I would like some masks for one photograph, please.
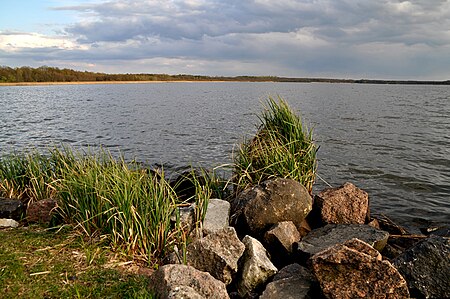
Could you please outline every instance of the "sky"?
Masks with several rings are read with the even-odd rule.
[[[111,73],[158,73],[208,75],[213,76],[264,75],[296,77],[346,78],[353,79],[450,80],[450,0],[207,0],[122,0],[0,0],[0,64],[13,67],[26,66],[36,67],[45,65],[63,68]]]

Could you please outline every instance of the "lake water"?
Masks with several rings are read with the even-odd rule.
[[[269,96],[282,96],[314,130],[315,141],[320,147],[318,154],[319,164],[318,173],[323,180],[336,187],[349,180],[369,193],[372,213],[383,213],[405,225],[422,225],[426,221],[450,223],[450,86],[333,84],[273,83],[153,83],[149,84],[124,84],[25,86],[0,87],[0,153],[19,151],[33,147],[44,148],[50,145],[69,144],[76,148],[96,147],[102,145],[114,153],[121,152],[128,158],[150,164],[157,163],[173,169],[191,164],[211,167],[231,162],[233,147],[245,137],[249,137],[256,131],[257,115],[263,109],[261,104]],[[318,178],[313,192],[318,192],[327,186]]]

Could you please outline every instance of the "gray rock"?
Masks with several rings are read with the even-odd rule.
[[[0,227],[5,227],[3,228],[10,227],[15,228],[19,226],[19,223],[16,221],[12,219],[8,219],[0,218]]]
[[[337,188],[328,188],[319,193],[314,199],[314,205],[319,211],[321,218],[323,224],[364,224],[369,208],[369,199],[368,194],[351,183],[348,182]]]
[[[438,236],[432,236],[419,242],[413,247],[407,250],[396,258],[393,263],[406,280],[412,296],[416,297],[433,298],[450,298],[450,239]]]
[[[313,230],[305,237],[301,241],[294,243],[294,247],[300,255],[304,256],[307,258],[327,248],[337,244],[341,244],[351,239],[356,238],[365,242],[372,246],[380,252],[386,244],[389,237],[389,233],[379,230],[367,225],[357,224],[330,224],[321,228]]]
[[[312,268],[315,276],[319,282],[323,295],[327,298],[409,298],[409,294],[406,281],[392,265],[391,263],[382,259],[380,253],[368,244],[357,239],[352,239],[343,244],[339,244],[329,248],[314,255],[311,259]]]
[[[230,203],[227,201],[219,199],[210,199],[208,205],[207,211],[203,223],[203,231],[205,235],[212,233],[228,226],[229,226]]]
[[[195,228],[195,207],[196,207],[195,203],[194,203],[184,206],[178,206],[177,208],[172,215],[171,214],[170,220],[175,223],[178,220],[180,223],[180,225],[184,230],[185,231],[189,233]]]
[[[238,282],[238,292],[241,297],[245,297],[248,296],[275,274],[278,270],[272,263],[269,258],[266,250],[258,240],[247,235],[244,237],[243,242],[246,248],[242,258],[243,264],[241,276]]]
[[[217,279],[218,279],[227,284],[231,283],[232,277],[238,270],[238,261],[245,249],[244,244],[239,240],[233,227],[228,227],[210,234],[203,238],[193,242],[187,246],[186,258],[187,264],[192,266],[199,270],[208,272]]]
[[[226,289],[225,284],[213,277],[208,273],[200,271],[192,267],[184,265],[170,264],[161,267],[150,276],[149,282],[149,286],[158,298],[190,298],[194,299],[201,298],[229,298]]]
[[[296,181],[291,179],[278,178],[273,180],[268,180],[256,186],[246,189],[236,198],[231,202],[232,210],[231,223],[236,227],[249,229],[246,233],[255,236],[262,236],[269,228],[278,223],[284,221],[292,221],[298,229],[301,227],[302,222],[312,209],[312,200],[306,188]]]
[[[15,219],[13,220],[19,221],[22,219],[25,214],[25,207],[23,204],[21,200],[15,199],[11,199],[0,197],[0,218],[11,219]]]
[[[273,277],[273,281],[268,284],[259,299],[292,299],[313,298],[318,296],[314,296],[314,285],[316,282],[314,277],[308,269],[297,264],[292,264],[283,268]]]

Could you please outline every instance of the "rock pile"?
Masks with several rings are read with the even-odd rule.
[[[384,218],[379,221],[369,215],[369,199],[367,193],[350,183],[320,192],[313,200],[304,187],[297,182],[289,179],[273,179],[245,190],[229,203],[218,199],[213,200],[206,213],[204,237],[193,242],[187,246],[185,257],[186,266],[170,264],[162,267],[149,279],[156,295],[162,298],[260,298],[268,299],[309,298],[409,298],[411,294],[419,298],[441,298],[450,296],[450,261],[448,236],[411,236],[404,230]],[[170,258],[173,263],[180,263],[179,259]],[[427,256],[433,257],[427,265]],[[211,292],[211,288],[216,288],[217,292]]]

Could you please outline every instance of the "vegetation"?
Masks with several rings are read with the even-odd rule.
[[[78,71],[66,68],[62,69],[55,67],[43,66],[36,68],[26,67],[28,66],[12,68],[7,66],[0,66],[0,83],[46,82],[97,82],[120,81],[209,81],[213,80],[218,81],[233,81],[256,82],[298,82],[305,83],[316,82],[339,83],[385,84],[433,84],[446,85],[450,84],[450,80],[444,81],[412,81],[404,80],[400,81],[392,80],[342,79],[320,78],[294,78],[270,76],[238,76],[234,77],[218,76],[205,76],[181,74],[177,75],[159,74],[147,74],[143,73],[137,74],[108,74],[96,72]]]
[[[38,226],[31,226],[14,229],[4,229],[0,231],[0,280],[1,297],[5,299],[26,298],[153,298],[148,289],[148,281],[147,277],[139,273],[137,265],[132,261],[124,261],[122,257],[112,253],[109,247],[101,240],[89,240],[71,230],[63,229],[55,232],[43,229]]]
[[[116,250],[155,266],[161,258],[176,245],[180,248],[185,248],[187,240],[185,228],[181,227],[179,221],[171,222],[170,217],[178,212],[177,206],[184,203],[178,199],[172,187],[164,177],[164,173],[156,173],[140,167],[137,163],[127,163],[122,159],[115,159],[107,152],[80,154],[67,148],[63,150],[55,149],[51,150],[49,155],[42,155],[36,152],[5,156],[0,161],[0,196],[15,197],[25,200],[38,200],[52,197],[58,200],[58,214],[64,222],[82,230],[87,236],[94,237],[102,236]],[[209,197],[213,193],[209,188],[209,182],[201,184],[194,176],[192,180],[196,187],[194,197],[186,199],[197,203],[197,223],[203,219]]]
[[[313,142],[312,131],[307,129],[299,117],[293,111],[284,100],[280,99],[276,100],[269,98],[265,109],[259,118],[260,124],[256,135],[251,139],[242,143],[238,149],[237,154],[234,159],[234,174],[235,192],[239,192],[249,186],[257,184],[264,180],[275,177],[291,178],[300,182],[311,192],[315,177],[317,165],[316,158],[316,154],[317,148]]]

